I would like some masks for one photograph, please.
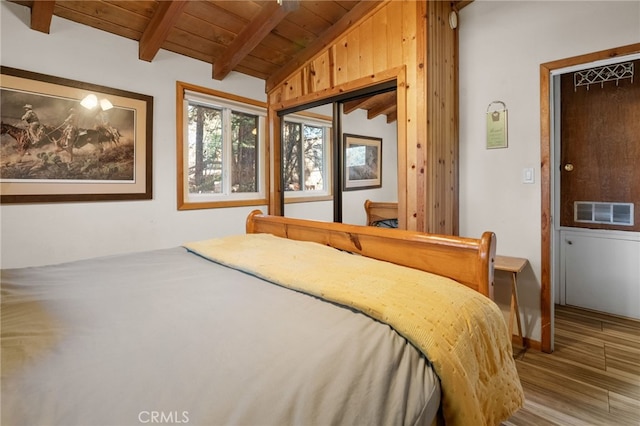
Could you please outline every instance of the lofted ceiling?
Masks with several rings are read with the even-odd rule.
[[[55,16],[137,41],[139,45],[139,60],[153,61],[160,49],[169,51],[211,64],[212,79],[222,80],[232,71],[263,79],[267,89],[276,85],[321,50],[333,39],[382,2],[371,0],[261,0],[257,1],[239,0],[57,0],[8,0],[31,9],[31,29],[50,34],[52,17]],[[385,113],[388,122],[395,121],[395,91],[368,99],[360,99],[345,106],[345,113],[361,108],[367,109],[369,118]]]

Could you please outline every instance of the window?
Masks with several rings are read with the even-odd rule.
[[[282,144],[283,154],[283,179],[285,194],[285,199],[292,199],[296,197],[304,197],[307,201],[309,197],[325,197],[331,194],[330,165],[330,150],[331,122],[329,116],[325,119],[313,118],[302,115],[289,115],[284,119]]]
[[[634,226],[634,218],[633,203],[594,202],[581,201],[574,201],[574,221],[578,222]]]
[[[178,196],[178,209],[207,208],[266,204],[265,142],[264,141],[266,108],[263,103],[206,89],[178,83],[178,88],[182,101],[178,133],[179,150],[178,167],[180,176]]]

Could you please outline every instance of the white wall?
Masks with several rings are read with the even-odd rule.
[[[479,236],[485,229],[497,233],[499,254],[528,258],[532,266],[520,276],[520,301],[526,334],[535,340],[540,340],[541,213],[540,160],[540,93],[539,64],[574,56],[640,42],[640,1],[490,1],[476,0],[461,11],[459,22],[460,50],[460,230],[462,235]],[[489,103],[496,100],[506,102],[509,118],[509,148],[486,150],[485,114]],[[523,168],[535,168],[535,184],[522,184]],[[498,273],[496,280],[499,287],[508,289],[508,277]],[[506,303],[509,292],[497,291]]]
[[[176,211],[176,168],[175,87],[178,80],[262,101],[266,100],[264,81],[233,72],[221,82],[211,78],[212,65],[160,50],[152,62],[138,60],[138,43],[133,41],[71,22],[54,16],[49,35],[29,29],[30,10],[26,7],[2,1],[0,5],[0,64],[7,66],[153,96],[154,100],[153,129],[153,199],[145,201],[12,205],[0,205],[1,244],[0,255],[2,268],[9,268],[47,264],[111,254],[177,246],[184,242],[244,232],[245,218],[254,207],[182,211]],[[375,134],[380,133],[369,123],[364,125]],[[358,206],[364,216],[363,204]],[[384,185],[392,184],[390,178]],[[393,155],[385,155],[390,161]]]
[[[343,132],[364,136],[382,138],[382,147],[381,188],[356,190],[347,191],[343,192],[343,223],[366,225],[366,214],[364,208],[365,199],[381,202],[396,202],[398,190],[397,167],[397,122],[386,124],[386,116],[381,115],[371,120],[367,120],[367,111],[359,109],[343,116]]]
[[[160,50],[153,62],[138,61],[138,43],[54,17],[49,35],[29,29],[30,13],[29,8],[2,1],[1,6],[1,61],[2,65],[154,96],[153,133],[153,200],[145,201],[16,205],[2,205],[0,209],[2,230],[1,246],[2,268],[51,263],[123,252],[175,246],[187,241],[243,232],[246,215],[254,208],[221,209],[178,212],[176,206],[176,162],[175,93],[178,80],[265,101],[264,81],[232,72],[223,82],[211,79],[212,65]]]

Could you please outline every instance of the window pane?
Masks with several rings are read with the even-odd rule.
[[[283,148],[283,179],[285,191],[298,191],[302,190],[300,183],[302,174],[301,151],[301,142],[302,125],[297,123],[285,122],[284,126]]]
[[[259,138],[258,131],[259,117],[254,115],[243,113],[233,112],[231,129],[232,133],[231,184],[231,188],[232,192],[258,192],[258,166],[257,168],[258,144]]]
[[[305,182],[305,190],[324,190],[324,172],[323,168],[324,154],[324,128],[321,127],[309,126],[304,125],[304,148],[305,172],[304,176]]]
[[[223,136],[222,127],[222,110],[195,104],[189,103],[188,110],[188,118],[189,122],[188,135],[188,180],[189,194],[222,193],[222,145]]]
[[[595,221],[602,222],[611,222],[611,204],[595,204],[594,217]]]

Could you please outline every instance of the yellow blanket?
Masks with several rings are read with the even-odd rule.
[[[443,414],[447,425],[497,425],[516,411],[524,402],[523,392],[512,355],[512,349],[505,321],[499,308],[488,298],[450,279],[416,270],[343,252],[315,243],[295,241],[264,234],[248,234],[185,244],[187,249],[213,261],[238,269],[277,284],[356,309],[391,326],[425,354],[432,364],[441,381]]]

